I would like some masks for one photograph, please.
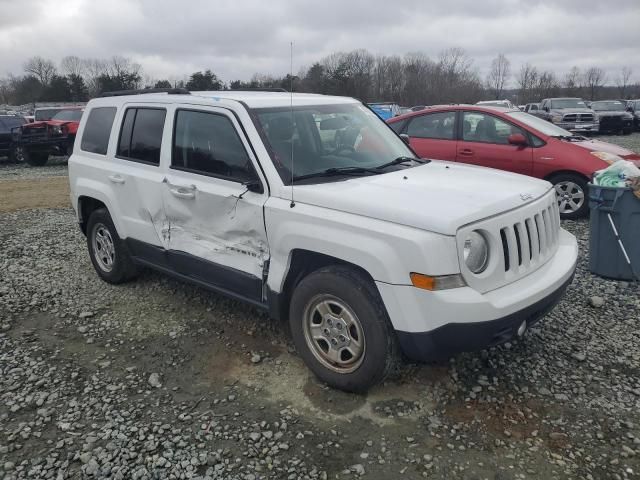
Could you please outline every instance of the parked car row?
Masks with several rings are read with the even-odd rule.
[[[34,166],[42,166],[47,162],[50,155],[68,155],[72,154],[76,133],[85,107],[48,107],[35,110],[33,122],[29,123],[27,119],[21,116],[13,115],[0,116],[0,155],[7,155],[11,161],[19,163],[24,162]]]
[[[561,218],[572,219],[584,216],[588,212],[587,183],[595,171],[605,168],[611,162],[620,158],[640,162],[640,155],[615,145],[577,135],[553,123],[515,108],[490,107],[465,105],[455,105],[428,109],[399,116],[388,120],[388,124],[399,134],[404,136],[418,156],[428,158],[465,163],[505,170],[548,180],[556,187]],[[569,105],[573,115],[584,115],[576,113],[573,102],[559,103],[550,100],[542,103],[555,111]]]

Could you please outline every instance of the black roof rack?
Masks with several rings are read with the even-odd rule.
[[[152,88],[148,89],[142,89],[122,90],[118,91],[102,92],[98,97],[112,97],[119,96],[138,95],[142,94],[163,93],[172,94],[189,95],[190,93],[188,89],[182,88]]]
[[[246,88],[231,89],[227,91],[236,92],[248,92],[252,91],[261,92],[288,92],[286,89],[282,88],[252,88],[248,87]]]

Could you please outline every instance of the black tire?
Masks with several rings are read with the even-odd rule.
[[[49,154],[45,152],[31,152],[27,149],[24,149],[24,161],[28,164],[32,166],[42,166],[46,164],[49,158]]]
[[[626,128],[628,129],[624,129],[622,133],[624,134],[622,135],[629,135],[631,134],[633,129],[631,128]]]
[[[105,281],[112,284],[118,284],[126,282],[134,278],[138,274],[137,269],[131,258],[125,243],[119,237],[107,209],[98,209],[91,213],[87,225],[87,245],[91,261],[98,275]],[[99,251],[104,248],[104,244],[97,240],[98,233],[102,234],[101,236],[103,243],[107,237],[113,246],[113,255],[111,256],[111,268],[109,269],[106,265],[104,250]]]
[[[21,163],[25,163],[25,157],[26,149],[22,146],[18,145],[12,147],[9,153],[9,158],[10,162],[19,164]]]
[[[586,178],[578,174],[566,173],[563,173],[552,176],[549,180],[558,191],[560,184],[575,184],[582,193],[582,203],[578,209],[573,211],[563,211],[561,199],[559,197],[560,217],[563,220],[573,220],[584,217],[588,214],[589,210],[588,199],[588,183]]]
[[[397,368],[400,358],[397,340],[384,306],[374,283],[362,273],[352,268],[341,266],[329,266],[316,271],[303,278],[295,288],[290,305],[290,326],[293,339],[297,350],[307,365],[318,378],[332,387],[349,392],[364,392],[384,379]],[[359,361],[352,366],[352,371],[336,371],[318,359],[318,349],[306,341],[305,331],[306,315],[311,306],[326,298],[330,302],[336,299],[350,309],[361,327],[362,339],[364,348]],[[325,326],[325,319],[321,324]]]

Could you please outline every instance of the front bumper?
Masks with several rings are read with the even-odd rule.
[[[421,361],[429,361],[444,358],[459,352],[476,350],[500,344],[512,338],[523,321],[527,321],[527,327],[538,321],[559,301],[574,275],[578,252],[577,242],[574,236],[565,231],[560,230],[558,250],[544,265],[519,280],[483,294],[469,287],[431,292],[410,286],[392,285],[376,282],[403,351],[408,357]]]

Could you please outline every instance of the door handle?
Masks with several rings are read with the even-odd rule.
[[[170,190],[171,194],[178,198],[185,199],[194,199],[195,197],[195,188],[191,189],[187,189],[183,187],[171,187]]]
[[[115,174],[113,175],[108,176],[108,178],[112,183],[119,184],[123,184],[125,183],[125,179],[119,175]]]
[[[470,149],[461,149],[460,151],[459,149],[459,154],[465,156],[469,156],[473,155],[473,151]]]

